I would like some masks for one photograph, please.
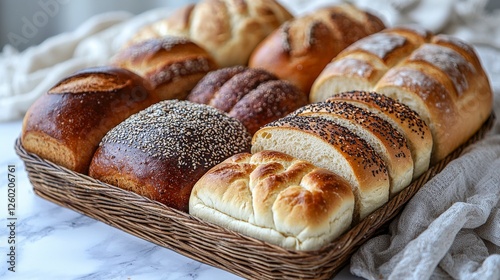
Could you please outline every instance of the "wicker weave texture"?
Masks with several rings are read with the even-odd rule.
[[[254,239],[209,223],[141,196],[101,182],[82,174],[76,173],[26,152],[18,140],[15,147],[17,153],[24,162],[27,173],[36,194],[45,199],[93,218],[136,236],[179,253],[195,260],[223,269],[240,276],[251,279],[328,279],[335,275],[347,262],[356,249],[366,240],[382,229],[393,218],[398,214],[409,199],[429,180],[445,168],[450,161],[460,156],[464,148],[483,138],[493,125],[495,118],[492,114],[479,131],[467,142],[439,163],[435,165],[382,207],[377,210],[336,240],[317,251],[300,251],[286,250],[278,246]]]

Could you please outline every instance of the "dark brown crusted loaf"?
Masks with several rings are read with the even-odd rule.
[[[286,22],[259,44],[250,57],[249,67],[263,68],[283,79],[289,80],[297,86],[304,92],[308,94],[313,82],[327,64],[341,51],[354,42],[366,36],[379,31],[385,27],[382,21],[375,16],[350,5],[345,4],[339,6],[323,8],[306,15]]]
[[[207,105],[193,103],[186,101],[169,100],[160,102],[132,116],[111,130],[103,139],[90,165],[89,175],[97,179],[155,200],[182,211],[187,211],[191,189],[199,178],[212,167],[234,154],[250,151],[250,136],[240,122]]]
[[[168,36],[162,38],[146,40],[129,46],[119,51],[113,58],[111,64],[128,69],[136,73],[149,81],[158,95],[162,100],[173,99],[185,99],[187,95],[200,79],[210,71],[217,69],[217,66],[210,54],[205,49],[185,38]]]
[[[23,146],[26,150],[74,171],[86,174],[92,157],[102,138],[108,131],[131,115],[145,108],[159,100],[151,91],[151,86],[139,76],[127,70],[113,67],[99,67],[82,70],[63,79],[35,102],[26,113],[23,124],[21,140]]]
[[[257,130],[262,126],[287,115],[302,106],[307,105],[307,98],[303,93],[290,83],[279,79],[265,70],[248,68],[241,66],[236,66],[211,72],[201,80],[187,97],[189,101],[210,105],[241,121],[252,135]]]

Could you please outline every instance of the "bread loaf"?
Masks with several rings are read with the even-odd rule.
[[[350,90],[375,91],[398,100],[417,112],[430,128],[434,140],[430,164],[437,162],[445,157],[474,134],[491,113],[492,103],[492,94],[488,79],[472,47],[457,39],[446,35],[434,35],[418,28],[400,27],[385,30],[362,39],[350,46],[329,64],[314,83],[310,97],[311,102],[322,101],[339,92]]]
[[[387,167],[390,181],[390,195],[394,196],[411,183],[413,172],[413,162],[409,148],[406,140],[391,124],[367,110],[345,102],[333,100],[329,102],[321,102],[308,105],[300,109],[293,113],[294,115],[316,117],[324,118],[347,128],[361,138],[365,140],[384,161]]]
[[[203,0],[195,4],[187,6],[177,11],[169,17],[144,27],[130,41],[135,42],[153,38],[160,38],[168,35],[181,36],[188,38],[203,47],[213,56],[220,67],[226,67],[238,65],[246,65],[249,57],[256,45],[281,24],[293,16],[275,0],[257,0],[253,1],[241,0]]]
[[[372,14],[347,4],[319,9],[311,13],[286,22],[260,43],[251,55],[249,66],[267,70],[281,78],[291,81],[303,91],[308,94],[314,81],[326,65],[341,51],[354,42],[366,36],[382,30],[385,26],[381,20]]]
[[[210,54],[204,49],[187,39],[179,37],[168,36],[160,39],[151,39],[131,45],[119,51],[113,58],[111,64],[127,69],[136,73],[149,81],[158,95],[162,100],[173,99],[185,99],[187,95],[201,78],[205,76],[208,72],[215,70],[217,66]]]
[[[336,94],[325,101],[328,102],[334,102],[340,100],[352,104],[370,111],[391,124],[393,128],[399,131],[406,139],[411,152],[411,157],[414,163],[414,170],[412,178],[416,179],[429,168],[430,159],[433,143],[432,136],[428,127],[418,114],[407,106],[389,97],[373,92],[352,91]]]
[[[211,168],[234,154],[249,151],[251,138],[240,122],[207,105],[197,104],[186,101],[169,100],[157,103],[132,116],[108,132],[101,142],[93,158],[90,166],[89,175],[97,179],[124,189],[129,190],[182,211],[188,211],[189,198],[192,188],[198,179]]]
[[[351,188],[346,181],[337,175],[324,169],[318,168],[308,162],[274,151],[263,151],[252,155],[247,153],[235,155],[210,170],[197,182],[192,191],[190,199],[189,213],[204,220],[258,239],[293,250],[315,250],[330,242],[348,229],[351,223],[354,207],[354,198]]]
[[[331,171],[341,176],[352,186],[356,199],[355,210],[353,220],[357,222],[388,201],[390,184],[386,164],[367,142],[346,128],[323,118],[300,116],[290,116],[271,123],[262,128],[255,133],[252,140],[252,153],[268,150],[278,151],[310,162],[317,166]]]
[[[108,131],[131,115],[149,106],[158,100],[155,94],[151,93],[151,86],[139,76],[127,70],[113,67],[99,67],[81,70],[65,78],[55,85],[45,94],[40,97],[29,109],[24,118],[21,139],[22,145],[27,151],[74,171],[86,174],[92,157],[102,138]]]
[[[189,101],[210,105],[241,121],[247,129],[251,135],[261,127],[290,113],[302,106],[306,105],[308,100],[305,94],[304,94],[289,82],[280,80],[276,77],[266,71],[258,69],[253,69],[242,66],[235,66],[214,71],[210,73],[201,80],[187,97]]]

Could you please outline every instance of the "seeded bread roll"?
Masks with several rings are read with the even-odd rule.
[[[315,82],[311,91],[310,100],[314,102],[322,101],[339,92],[353,90],[374,91],[393,98],[403,103],[418,113],[430,129],[434,143],[431,158],[431,164],[436,163],[444,158],[473,135],[491,114],[493,95],[488,79],[472,47],[460,40],[447,35],[434,35],[418,28],[396,28],[388,29],[359,40],[337,56],[324,70]]]
[[[427,170],[429,166],[433,143],[431,132],[428,127],[418,114],[407,106],[389,97],[373,92],[352,91],[337,94],[326,100],[326,102],[332,102],[340,100],[347,102],[370,111],[388,122],[406,138],[414,163],[413,179],[417,178]]]
[[[350,227],[354,208],[354,195],[348,183],[339,176],[325,169],[318,168],[306,161],[297,159],[285,154],[273,151],[263,151],[252,155],[247,153],[235,155],[211,169],[196,184],[191,192],[189,213],[204,220],[258,239],[293,250],[316,250],[333,240]]]
[[[280,80],[276,77],[265,70],[257,69],[253,69],[241,66],[236,66],[222,69],[211,72],[201,80],[187,97],[189,101],[210,105],[241,121],[252,135],[261,127],[290,113],[302,106],[307,105],[307,96],[289,82]]]
[[[252,153],[268,150],[279,151],[310,162],[317,166],[331,171],[341,176],[352,186],[356,201],[353,221],[357,222],[388,201],[390,188],[387,168],[384,162],[368,143],[344,127],[322,118],[299,116],[290,116],[271,123],[262,128],[255,133],[252,140]]]
[[[352,5],[344,4],[338,6],[322,8],[311,13],[286,22],[282,25],[257,46],[250,58],[249,66],[252,67],[265,69],[283,79],[289,80],[303,91],[308,94],[314,81],[328,63],[341,51],[354,42],[366,36],[382,30],[385,26],[379,18]]]
[[[185,99],[187,95],[201,78],[211,71],[217,69],[217,65],[207,51],[196,44],[184,38],[168,36],[160,39],[152,39],[140,42],[129,46],[119,51],[113,58],[111,64],[128,69],[143,77],[150,82],[157,93],[162,100],[173,99]]]
[[[131,115],[145,108],[158,101],[149,84],[139,76],[127,70],[113,67],[96,67],[79,71],[63,79],[37,100],[29,109],[24,118],[21,139],[22,145],[27,151],[74,171],[86,174],[92,157],[102,138],[108,131]]]
[[[413,162],[410,151],[405,138],[388,122],[364,109],[348,103],[340,101],[332,101],[330,102],[321,102],[308,105],[300,109],[293,113],[295,115],[325,118],[347,128],[358,136],[365,140],[384,161],[387,167],[390,180],[390,193],[391,197],[397,194],[411,183],[413,172]]]
[[[107,133],[100,144],[91,162],[89,175],[99,180],[139,194],[179,210],[188,212],[188,205],[191,189],[199,178],[211,168],[234,154],[249,151],[251,138],[240,122],[207,105],[197,104],[186,101],[169,100],[157,103],[132,116]]]
[[[186,37],[206,49],[215,59],[218,65],[225,67],[247,64],[249,56],[258,43],[284,22],[292,18],[291,14],[275,0],[202,0],[195,4],[187,6],[175,12],[169,17],[158,21],[146,26],[135,35],[131,41],[136,42],[152,38],[159,38],[172,35]]]

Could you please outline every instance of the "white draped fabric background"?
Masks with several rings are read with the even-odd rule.
[[[389,233],[370,240],[358,250],[351,260],[351,273],[369,279],[500,279],[500,125],[497,121],[493,132],[485,140],[467,149],[463,156],[451,163],[445,170],[425,185],[391,224]],[[55,36],[38,45],[19,52],[14,47],[6,45],[0,54],[0,121],[20,119],[35,99],[66,75],[86,67],[104,65],[132,34],[143,25],[165,16],[172,11],[160,8],[136,16],[125,12],[113,12],[92,17],[74,31]],[[409,23],[416,23],[436,33],[452,34],[474,45],[485,68],[495,93],[495,114],[500,117],[500,10],[485,12],[486,0],[388,0],[354,0],[349,1],[382,17],[388,26]],[[298,16],[322,6],[340,2],[321,0],[283,0],[280,2]]]

